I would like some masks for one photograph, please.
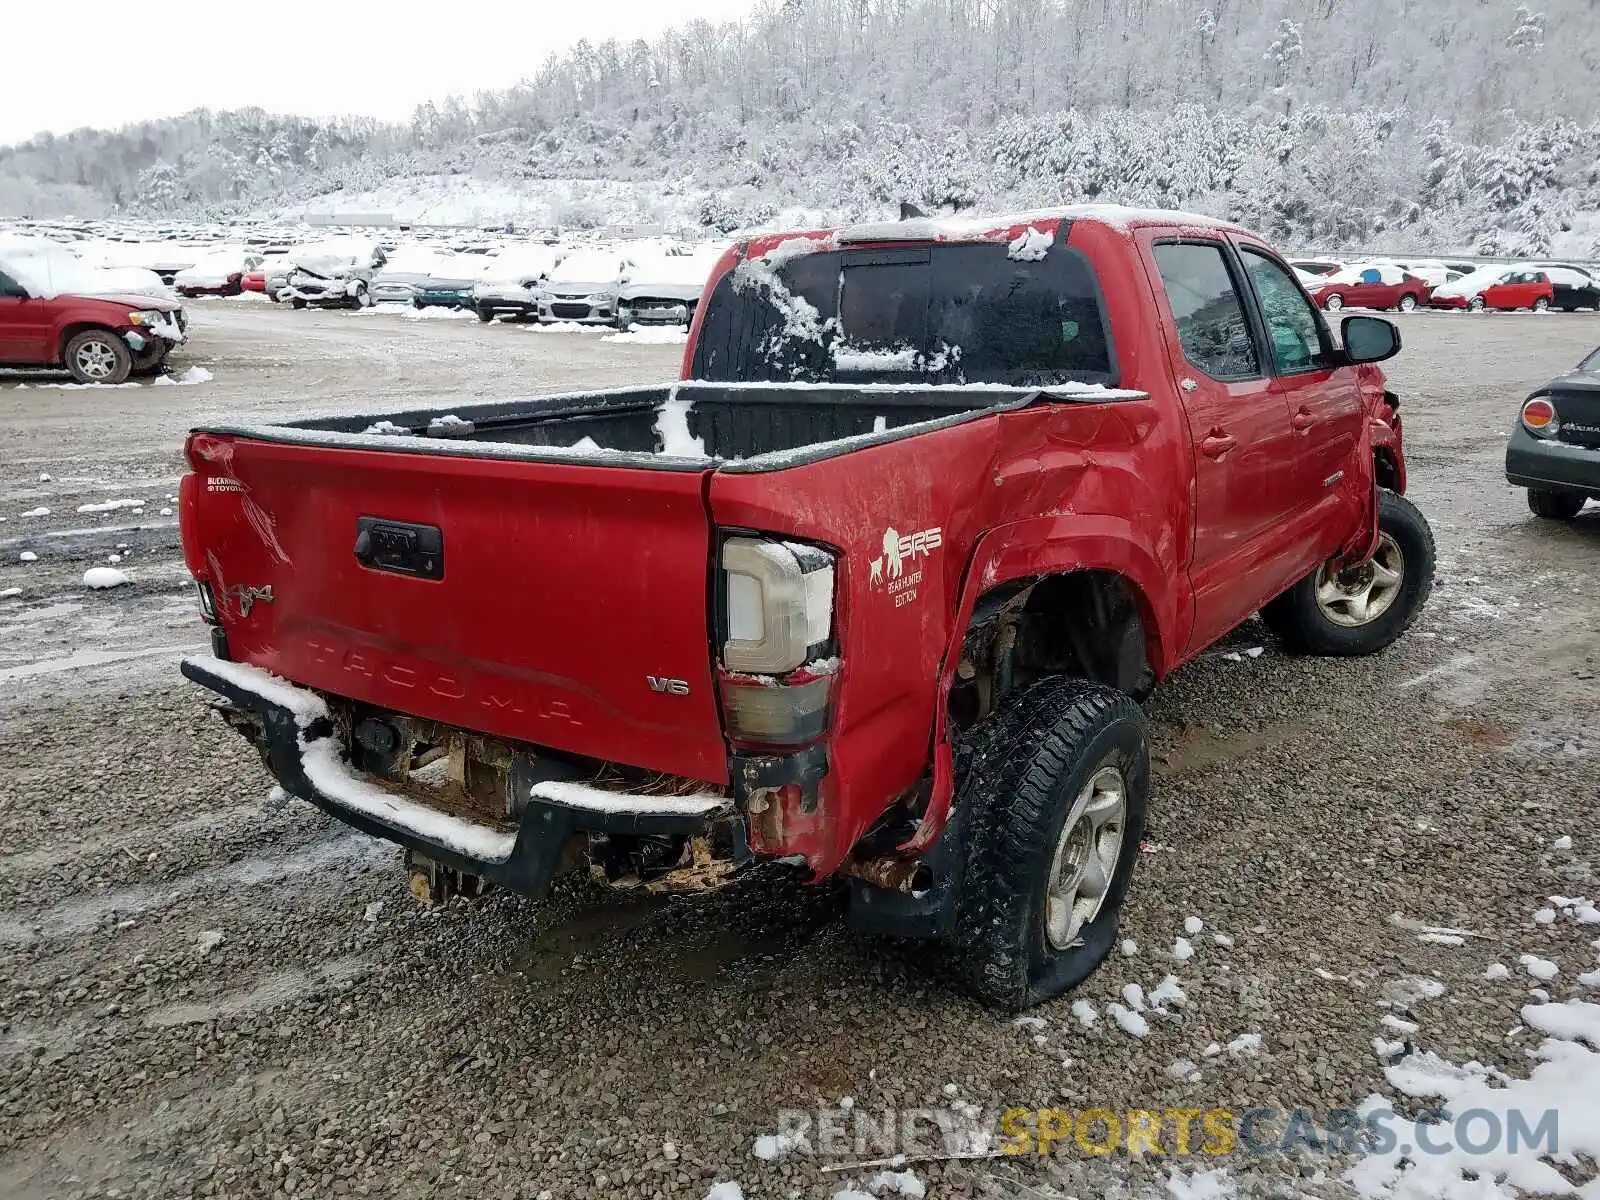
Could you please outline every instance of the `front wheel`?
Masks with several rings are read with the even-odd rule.
[[[1021,691],[976,732],[964,751],[957,801],[966,822],[966,863],[955,898],[955,923],[948,959],[961,984],[981,1001],[1005,1010],[1021,1010],[1061,994],[1084,980],[1099,966],[1115,942],[1119,913],[1138,854],[1149,786],[1148,728],[1142,711],[1129,696],[1106,686],[1070,677],[1049,677]]]
[[[1344,569],[1327,563],[1267,605],[1260,615],[1285,647],[1293,652],[1330,656],[1370,655],[1390,645],[1413,623],[1431,593],[1436,554],[1432,530],[1419,510],[1401,495],[1382,489],[1379,493],[1378,544],[1370,560]]]
[[[293,309],[297,311],[305,309],[308,305],[305,299],[296,297],[291,300],[291,305]]]
[[[1586,498],[1582,493],[1549,489],[1528,488],[1527,499],[1530,511],[1535,515],[1545,519],[1568,521],[1574,519],[1585,506]]]
[[[1398,307],[1400,311],[1409,313],[1415,311],[1418,306],[1417,298],[1413,295],[1408,294],[1401,297],[1398,303]]]
[[[78,334],[69,341],[65,349],[64,362],[67,369],[78,383],[115,385],[126,382],[133,368],[132,354],[123,339],[109,330],[92,329]]]
[[[1324,302],[1324,306],[1327,311],[1340,311],[1344,306],[1344,300],[1339,294],[1332,294],[1327,297]]]
[[[479,306],[476,310],[477,316],[480,322],[487,324],[492,322],[495,318],[495,311],[491,308],[487,306]]]
[[[368,308],[374,305],[375,301],[368,288],[363,285],[358,287],[353,296],[353,307],[358,308]]]

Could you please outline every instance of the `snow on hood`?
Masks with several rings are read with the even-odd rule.
[[[1488,287],[1499,282],[1510,269],[1504,265],[1493,265],[1479,268],[1454,281],[1447,281],[1434,289],[1434,296],[1455,297],[1470,299],[1478,295]]]
[[[552,286],[575,290],[588,289],[597,290],[613,286],[625,272],[627,263],[620,253],[600,251],[577,251],[565,259],[550,273],[549,282]]]

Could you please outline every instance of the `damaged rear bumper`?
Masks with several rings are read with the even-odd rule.
[[[574,783],[534,782],[529,772],[512,768],[509,781],[520,817],[493,824],[470,820],[418,802],[348,764],[343,740],[321,696],[245,664],[193,655],[181,662],[182,675],[217,694],[233,710],[248,714],[261,725],[256,741],[273,775],[284,789],[366,834],[392,841],[444,866],[536,898],[545,893],[564,862],[574,837],[595,834],[638,837],[700,835],[734,810],[730,798],[712,793],[684,796],[639,796]]]

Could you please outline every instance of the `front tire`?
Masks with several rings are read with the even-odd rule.
[[[1263,608],[1261,616],[1287,650],[1298,653],[1327,656],[1352,656],[1373,654],[1394,642],[1416,619],[1432,590],[1436,553],[1432,531],[1421,512],[1405,498],[1387,490],[1379,490],[1379,544],[1371,559],[1357,566],[1336,571],[1326,564]]]
[[[487,324],[492,322],[495,318],[495,313],[493,309],[486,306],[479,306],[476,310],[477,316],[481,323]]]
[[[78,334],[69,341],[65,349],[64,362],[67,369],[78,383],[114,385],[122,383],[128,379],[133,367],[132,355],[123,339],[112,331],[100,329],[91,329]]]
[[[1078,985],[1098,967],[1115,943],[1120,910],[1139,851],[1149,785],[1148,727],[1140,707],[1123,692],[1081,679],[1051,676],[1024,689],[978,729],[964,751],[957,800],[967,819],[966,864],[956,896],[950,963],[959,982],[981,1002],[1013,1012],[1043,1002]]]
[[[1584,507],[1587,498],[1581,493],[1548,489],[1528,488],[1527,499],[1530,511],[1535,515],[1545,519],[1567,521],[1574,519]]]
[[[1327,297],[1324,302],[1324,307],[1326,311],[1336,312],[1342,310],[1344,306],[1344,300],[1339,294],[1332,294]]]
[[[1414,295],[1408,294],[1401,297],[1398,303],[1398,307],[1400,311],[1409,313],[1415,311],[1418,306],[1418,300]]]

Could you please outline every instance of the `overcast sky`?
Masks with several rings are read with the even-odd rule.
[[[61,133],[86,125],[112,127],[143,119],[170,116],[203,106],[220,109],[254,105],[273,111],[318,116],[354,114],[404,120],[424,100],[509,86],[535,71],[549,53],[566,49],[578,40],[650,38],[691,18],[725,19],[747,14],[756,0],[248,0],[167,0],[144,6],[106,0],[74,0],[68,12],[59,5],[13,0],[0,18],[6,102],[0,105],[0,144],[16,143],[44,130]]]

